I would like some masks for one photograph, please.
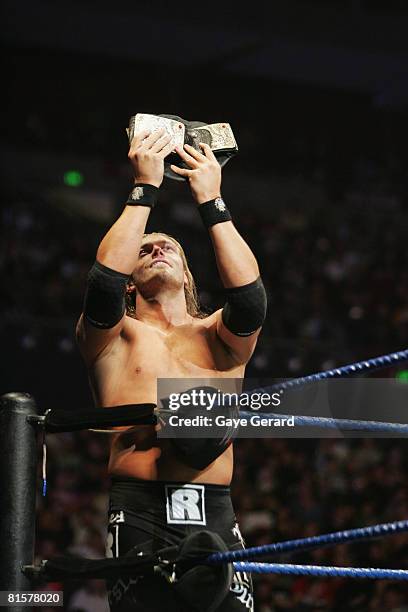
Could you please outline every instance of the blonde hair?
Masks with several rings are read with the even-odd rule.
[[[184,287],[185,298],[186,302],[187,313],[196,318],[204,318],[208,315],[202,311],[200,305],[196,285],[188,264],[185,253],[180,243],[174,237],[162,232],[153,232],[148,234],[144,234],[143,238],[154,236],[163,236],[173,242],[177,247],[183,262],[183,266],[187,279],[187,283]],[[128,315],[134,318],[136,317],[136,293],[126,293],[126,311]]]

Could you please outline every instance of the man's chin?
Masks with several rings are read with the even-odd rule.
[[[173,288],[177,282],[172,270],[167,264],[163,265],[157,265],[153,268],[149,269],[147,274],[143,278],[139,280],[139,284],[143,294],[143,287],[149,290],[148,292],[150,293],[150,289],[154,287],[156,291],[162,289],[168,286],[169,288]]]
[[[157,263],[154,267],[149,269],[149,273],[148,277],[149,279],[156,278],[161,278],[165,279],[169,278],[173,278],[172,269],[166,264],[161,265]]]

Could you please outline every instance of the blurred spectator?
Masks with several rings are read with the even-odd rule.
[[[74,592],[70,599],[69,605],[67,609],[70,612],[109,612],[109,606],[107,600],[105,584],[103,580],[88,580],[85,586]]]

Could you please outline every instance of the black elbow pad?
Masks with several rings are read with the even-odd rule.
[[[83,312],[86,319],[94,326],[101,329],[108,329],[114,327],[121,319],[125,311],[125,296],[126,286],[129,279],[129,275],[118,272],[107,267],[96,261],[89,272],[88,277],[87,287],[85,295]]]
[[[227,301],[222,311],[222,320],[226,328],[234,334],[238,336],[248,336],[253,334],[257,329],[261,327],[266,317],[267,303],[267,299],[264,286],[260,277],[257,280],[244,286],[227,289]]]

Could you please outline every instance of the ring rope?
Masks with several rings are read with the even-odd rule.
[[[387,432],[399,434],[408,434],[408,424],[383,422],[379,421],[370,421],[346,419],[338,419],[326,417],[320,417],[296,415],[290,415],[294,420],[294,425],[299,426],[318,427],[328,429],[359,430],[368,431]],[[240,411],[240,418],[248,420],[257,414],[261,417],[282,419],[286,419],[289,415],[264,412],[258,412]]]
[[[275,391],[282,391],[302,386],[322,380],[356,375],[361,373],[365,373],[396,365],[401,362],[408,360],[408,349],[395,352],[374,358],[369,359],[332,369],[301,377],[281,382],[268,387],[268,392]],[[257,392],[262,391],[259,388]]]
[[[207,562],[212,563],[220,563],[234,561],[241,561],[268,554],[276,554],[297,551],[301,551],[341,543],[385,536],[408,531],[408,520],[397,521],[348,530],[346,530],[304,538],[285,541],[234,551],[230,551],[222,553],[216,553],[207,557]]]
[[[234,570],[262,574],[280,574],[317,576],[328,577],[342,577],[358,579],[364,578],[367,579],[377,579],[408,580],[408,570],[391,569],[364,568],[325,566],[303,565],[259,563],[252,562],[233,562]]]
[[[245,571],[257,573],[293,574],[323,576],[341,576],[355,578],[404,579],[408,579],[408,570],[399,570],[364,568],[345,568],[318,566],[249,562],[244,560],[258,556],[273,553],[280,553],[303,550],[351,541],[384,536],[408,531],[408,520],[406,520],[315,536],[302,539],[288,541],[235,551],[229,551],[195,559],[197,564],[217,564],[233,562],[234,568],[238,571]],[[167,566],[170,559],[166,561],[166,556],[154,554],[144,558],[128,556],[106,559],[91,559],[71,557],[61,557],[43,561],[38,565],[27,565],[22,568],[24,573],[33,579],[61,580],[76,578],[107,578],[116,575],[144,575],[159,571],[162,565]],[[172,562],[178,562],[173,557]]]

